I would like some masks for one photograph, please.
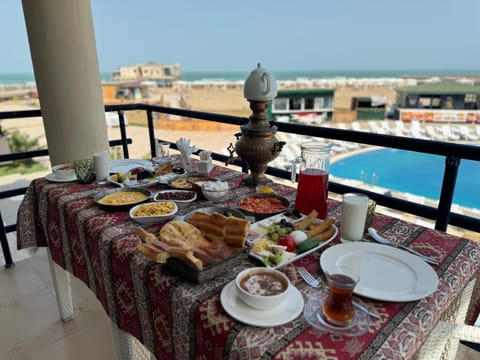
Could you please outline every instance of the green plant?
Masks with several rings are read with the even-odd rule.
[[[4,134],[8,139],[8,141],[11,153],[16,153],[39,149],[39,142],[38,138],[31,139],[29,135],[22,133],[17,130],[12,131],[5,131]],[[37,163],[31,158],[24,159],[16,160],[15,159],[14,164],[18,166],[25,166],[25,167],[33,165]]]

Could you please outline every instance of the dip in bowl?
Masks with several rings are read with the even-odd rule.
[[[281,272],[277,270],[261,267],[257,267],[244,270],[237,275],[236,280],[236,287],[238,295],[246,304],[256,309],[265,310],[271,309],[279,305],[286,300],[291,285],[288,277]]]

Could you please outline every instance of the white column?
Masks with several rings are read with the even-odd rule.
[[[52,165],[71,162],[76,159],[92,157],[93,152],[108,150],[108,137],[105,122],[104,108],[90,2],[89,0],[22,0],[33,65],[43,118],[49,152]]]

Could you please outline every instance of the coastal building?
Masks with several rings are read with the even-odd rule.
[[[267,113],[271,118],[277,121],[295,122],[299,123],[312,124],[333,120],[334,104],[334,94],[335,90],[331,89],[295,89],[293,90],[279,90],[276,98],[270,103]]]
[[[407,122],[413,121],[428,122],[480,122],[480,86],[470,83],[451,82],[441,81],[434,81],[430,83],[426,83],[414,86],[408,86],[396,88],[397,96],[394,108],[394,118]]]
[[[141,65],[140,64],[121,67],[112,73],[112,79],[115,81],[153,81],[159,86],[172,86],[173,81],[180,79],[181,75],[180,64],[164,65],[160,65],[150,61],[149,63]]]

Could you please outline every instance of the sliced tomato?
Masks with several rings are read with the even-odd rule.
[[[290,235],[286,235],[279,238],[278,243],[280,245],[285,246],[288,248],[286,250],[290,252],[292,252],[295,250],[296,246],[296,242],[294,237]]]

